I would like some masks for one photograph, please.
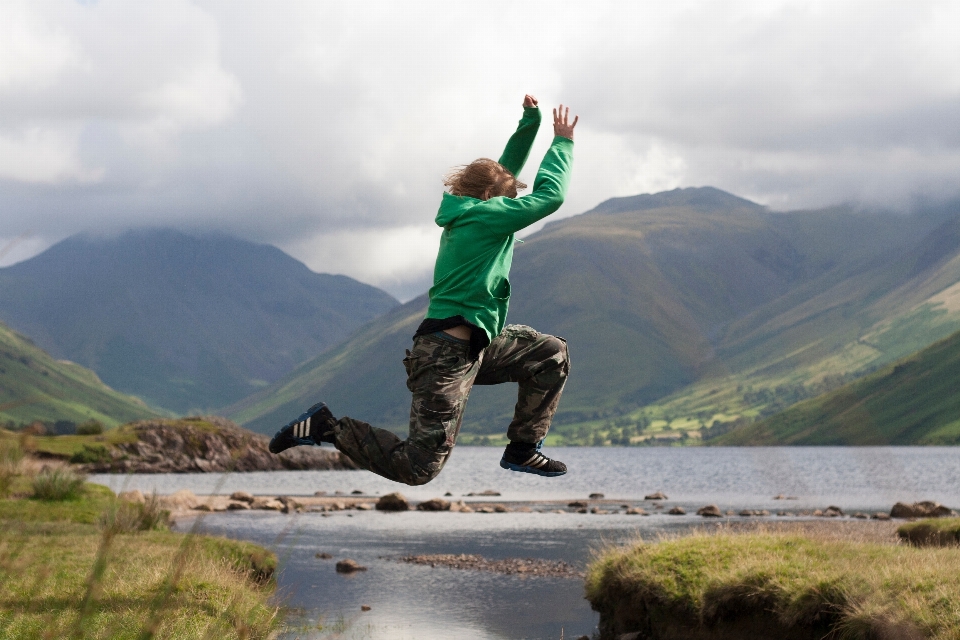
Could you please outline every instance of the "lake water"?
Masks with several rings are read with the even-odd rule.
[[[302,627],[287,637],[332,637],[315,626],[341,623],[344,638],[397,639],[468,638],[482,640],[529,638],[560,639],[592,634],[598,618],[584,599],[580,579],[528,578],[398,563],[396,556],[423,553],[478,553],[491,558],[526,557],[561,559],[583,568],[594,548],[639,537],[650,539],[667,532],[704,524],[697,516],[665,516],[665,509],[650,516],[535,513],[472,514],[411,512],[395,514],[355,511],[290,515],[267,512],[206,514],[201,522],[180,521],[181,531],[197,524],[200,530],[257,542],[274,550],[281,559],[277,600],[295,609]],[[547,452],[567,463],[570,471],[565,477],[549,479],[500,470],[498,449],[460,447],[437,479],[423,487],[404,487],[362,471],[284,472],[233,474],[94,475],[91,479],[117,490],[134,489],[167,493],[186,488],[200,494],[243,490],[262,495],[312,495],[315,491],[380,494],[399,490],[412,499],[428,499],[449,492],[458,500],[467,493],[491,489],[503,494],[496,501],[542,501],[584,498],[595,491],[623,503],[652,507],[641,498],[658,489],[669,496],[666,506],[681,505],[690,513],[711,502],[725,509],[809,509],[837,505],[849,512],[887,510],[897,501],[933,500],[960,508],[960,448],[555,448]],[[335,560],[350,556],[370,569],[349,577],[334,573]],[[797,500],[773,501],[776,494],[796,496]],[[316,559],[317,552],[331,553],[334,560]],[[373,609],[361,614],[364,603]]]

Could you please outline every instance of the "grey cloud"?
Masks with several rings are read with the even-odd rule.
[[[7,171],[14,158],[0,158],[0,237],[16,237],[28,229],[50,240],[83,230],[165,225],[224,231],[286,247],[315,268],[353,273],[398,292],[421,285],[433,256],[427,248],[442,175],[450,166],[497,153],[514,126],[523,93],[533,91],[547,109],[562,99],[581,115],[572,190],[561,215],[576,214],[607,198],[649,190],[710,184],[783,209],[852,200],[900,204],[919,191],[940,194],[957,188],[960,158],[960,14],[951,2],[805,2],[540,3],[236,2],[231,1],[130,3],[104,1],[85,7],[72,2],[24,4],[38,41],[49,42],[54,59],[34,58],[7,82],[0,74],[0,149],[26,150],[25,130],[48,132],[48,179],[30,182]],[[376,236],[417,239],[417,266],[364,253]],[[524,176],[529,183],[550,136],[547,122]],[[325,245],[346,233],[353,239],[339,256]]]

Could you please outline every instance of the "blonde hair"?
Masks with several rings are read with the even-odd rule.
[[[467,165],[456,168],[444,177],[443,183],[452,195],[473,197],[479,199],[484,199],[485,193],[489,197],[505,196],[515,198],[520,190],[526,189],[527,185],[521,182],[508,170],[498,162],[487,158],[480,158]]]

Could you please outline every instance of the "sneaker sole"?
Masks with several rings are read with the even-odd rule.
[[[551,472],[546,472],[531,467],[514,464],[501,459],[500,466],[504,469],[519,472],[527,473],[547,477],[555,477],[564,475],[567,471]]]

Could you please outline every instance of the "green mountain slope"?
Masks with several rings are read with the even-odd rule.
[[[798,404],[784,412],[760,422],[738,428],[715,440],[715,444],[738,445],[875,445],[960,444],[960,354],[960,331],[946,339],[862,379],[819,397]]]
[[[94,419],[109,427],[134,420],[158,417],[157,413],[135,398],[117,392],[103,384],[93,372],[74,363],[55,360],[29,340],[0,323],[0,421],[21,424],[39,420],[48,423],[63,420],[79,423]]]
[[[610,200],[582,215],[552,223],[517,247],[511,279],[513,291],[509,320],[567,338],[574,367],[556,421],[558,434],[571,425],[594,425],[612,416],[626,416],[699,380],[717,381],[784,356],[772,348],[776,335],[762,333],[783,315],[805,304],[818,307],[817,296],[862,274],[886,270],[891,254],[910,251],[937,220],[864,214],[843,208],[781,215],[717,189],[701,188]],[[255,430],[271,431],[320,398],[336,411],[392,428],[405,429],[409,407],[401,359],[426,308],[426,298],[419,298],[377,320],[342,345],[305,364],[281,380],[226,410],[231,418]],[[464,432],[501,434],[513,408],[515,389],[508,386],[474,389],[465,420]],[[903,278],[882,278],[876,296],[893,289]],[[814,330],[805,333],[806,345],[818,339]],[[753,324],[737,325],[757,313]],[[758,330],[765,339],[750,339]],[[754,353],[736,361],[752,348]]]
[[[124,233],[117,238],[71,237],[31,259],[0,270],[0,320],[29,336],[55,357],[68,359],[94,370],[110,387],[139,396],[150,404],[183,413],[208,411],[227,405],[280,378],[298,364],[339,343],[364,324],[396,305],[397,301],[383,291],[343,276],[316,273],[275,247],[215,235],[191,236],[168,229]]]

